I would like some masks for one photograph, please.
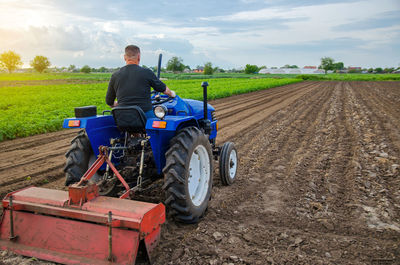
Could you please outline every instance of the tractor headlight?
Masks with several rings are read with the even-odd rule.
[[[154,113],[157,118],[162,119],[164,118],[168,110],[164,105],[159,105],[154,108]]]

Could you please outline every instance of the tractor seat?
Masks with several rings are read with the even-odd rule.
[[[146,133],[145,127],[147,119],[144,112],[140,107],[136,106],[118,106],[112,109],[112,114],[114,118],[116,124],[119,130],[132,134],[137,133]]]

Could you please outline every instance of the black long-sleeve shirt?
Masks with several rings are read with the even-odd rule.
[[[135,64],[131,64],[123,67],[112,75],[109,84],[106,96],[106,103],[111,106],[114,104],[115,98],[118,98],[118,105],[127,106],[137,105],[145,112],[152,110],[151,97],[151,86],[158,92],[164,92],[166,89],[166,85],[158,79],[150,69],[143,68]]]

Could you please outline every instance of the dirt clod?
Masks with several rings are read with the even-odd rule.
[[[223,235],[219,232],[215,232],[214,231],[213,236],[216,242],[219,242],[223,239]]]

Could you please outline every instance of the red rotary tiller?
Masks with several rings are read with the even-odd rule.
[[[83,176],[80,182],[69,187],[68,192],[35,187],[30,187],[8,194],[2,201],[4,210],[0,220],[0,249],[12,251],[25,256],[29,256],[65,264],[134,264],[138,256],[139,249],[143,254],[144,258],[150,259],[150,254],[158,242],[160,235],[161,224],[165,222],[165,208],[163,204],[156,204],[122,199],[130,196],[133,192],[123,179],[107,157],[107,148],[101,146],[100,155],[96,161]],[[99,196],[98,186],[88,181],[96,172],[105,161],[128,190],[119,198]]]

